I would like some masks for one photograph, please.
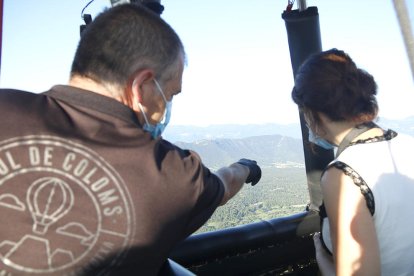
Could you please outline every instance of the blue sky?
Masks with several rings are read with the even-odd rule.
[[[162,16],[177,32],[183,40],[188,57],[188,65],[184,73],[182,94],[174,99],[171,124],[200,125],[232,123],[240,124],[255,123],[290,123],[298,121],[297,108],[289,98],[293,80],[286,31],[281,15],[287,4],[287,0],[162,0],[165,10]],[[414,85],[396,15],[391,0],[351,0],[343,1],[321,0],[308,0],[308,6],[317,6],[319,10],[323,50],[335,47],[347,51],[358,65],[373,74],[379,85],[378,99],[380,106],[380,116],[395,119],[414,115]],[[72,59],[79,37],[79,25],[83,23],[80,15],[83,8],[90,0],[4,0],[3,44],[0,86],[42,92],[54,85],[67,83]],[[95,0],[84,12],[94,15],[105,7],[110,7],[110,0]],[[411,14],[414,14],[414,7],[411,0],[407,0]]]

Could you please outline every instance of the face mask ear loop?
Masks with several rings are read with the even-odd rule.
[[[149,122],[145,113],[145,111],[144,111],[142,106],[140,102],[138,102],[138,106],[140,109],[146,123],[147,124],[149,124]]]
[[[144,118],[146,124],[149,124],[149,122],[146,115],[142,105],[139,101],[138,104],[138,106],[141,111],[142,114]],[[136,80],[135,78],[132,84],[131,90],[132,92],[133,88],[134,86],[135,88]],[[139,94],[138,97],[140,98]]]
[[[165,122],[166,118],[166,115],[168,102],[161,87],[156,79],[155,78],[153,79],[156,86],[164,101],[166,110],[165,111],[162,120],[161,118],[161,122]]]
[[[161,87],[156,79],[155,78],[153,79],[156,86],[157,86],[158,90],[160,93],[165,103],[167,103],[167,100]]]

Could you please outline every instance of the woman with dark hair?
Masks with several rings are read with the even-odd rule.
[[[414,236],[412,232],[414,225],[414,138],[384,129],[374,123],[378,113],[378,107],[376,99],[377,86],[373,77],[365,71],[359,68],[345,52],[335,49],[312,55],[299,69],[296,75],[292,98],[303,114],[309,129],[309,141],[326,149],[336,149],[336,157],[327,167],[322,174],[321,183],[324,204],[320,207],[321,223],[321,233],[316,233],[314,239],[318,264],[323,275],[414,275]]]

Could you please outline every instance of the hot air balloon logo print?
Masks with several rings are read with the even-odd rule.
[[[71,189],[67,183],[60,179],[55,177],[45,177],[37,180],[31,184],[27,193],[27,198],[26,198],[30,213],[34,221],[33,232],[37,234],[44,235],[47,231],[50,225],[51,225],[67,214],[73,206],[74,197]]]
[[[121,250],[113,252],[114,249],[123,248],[132,243],[137,224],[134,215],[134,205],[127,185],[119,173],[101,156],[89,148],[66,139],[45,135],[18,137],[0,142],[0,160],[13,161],[13,169],[4,174],[0,174],[0,220],[2,224],[0,242],[0,275],[24,275],[28,274],[45,275],[73,275],[77,269],[111,255],[111,265],[117,265],[122,262],[125,252]]]

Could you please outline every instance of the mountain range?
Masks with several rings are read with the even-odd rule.
[[[178,142],[194,142],[202,140],[223,139],[221,138],[234,139],[245,138],[247,137],[269,135],[278,135],[301,139],[301,133],[299,123],[283,124],[270,123],[268,124],[248,124],[244,125],[232,124],[228,124],[204,126],[197,126],[175,125],[168,126],[164,134],[165,138],[173,143]],[[402,132],[414,136],[414,117],[410,117],[403,119],[388,119],[380,117],[376,123],[385,128],[390,128],[398,132]]]
[[[300,139],[278,135],[263,135],[261,136],[253,136],[244,138],[230,139],[222,138],[201,140],[197,142],[190,143],[186,142],[178,142],[175,144],[182,148],[194,150],[201,156],[204,164],[211,168],[216,168],[233,163],[241,158],[246,158],[256,160],[263,167],[303,167],[304,162],[302,141]]]
[[[203,232],[241,225],[253,222],[294,214],[304,210],[306,205],[310,201],[306,177],[302,138],[299,124],[259,124],[257,125],[214,125],[205,127],[185,126],[169,126],[163,136],[181,148],[193,150],[200,155],[205,165],[214,171],[219,168],[230,164],[242,158],[246,158],[256,160],[262,169],[262,177],[259,184],[254,187],[247,185],[241,190],[239,194],[223,207],[217,209],[211,218],[198,232]],[[414,136],[414,117],[403,120],[389,120],[380,118],[377,122],[382,128],[388,128]]]
[[[229,164],[236,161],[241,158],[246,158],[256,160],[263,167],[278,167],[282,168],[291,167],[303,167],[304,163],[303,148],[299,124],[285,124],[236,125],[214,125],[205,127],[187,126],[169,126],[164,136],[168,140],[173,142],[181,148],[194,150],[201,156],[204,163],[209,167],[215,169]],[[403,120],[392,120],[380,118],[377,122],[382,128],[390,128],[396,131],[408,134],[414,137],[414,116]]]

